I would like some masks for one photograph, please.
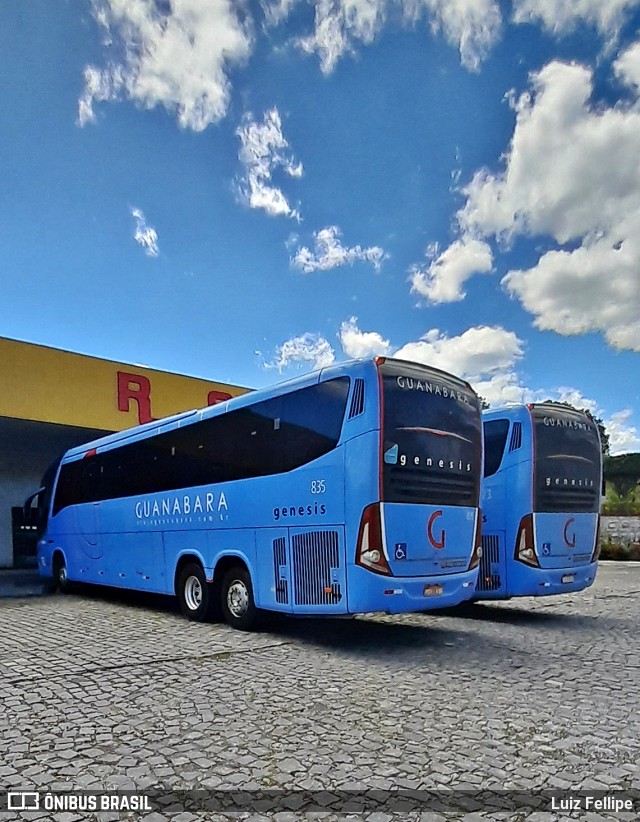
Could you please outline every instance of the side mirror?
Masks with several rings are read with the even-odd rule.
[[[26,499],[23,505],[23,513],[25,520],[30,520],[32,515],[34,501],[36,501],[40,495],[46,488],[42,487],[35,492]],[[37,502],[36,507],[37,509]]]

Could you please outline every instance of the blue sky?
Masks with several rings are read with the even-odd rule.
[[[433,364],[467,378],[490,403],[554,398],[590,408],[605,419],[614,453],[640,449],[640,0],[318,0],[265,0],[248,4],[216,0],[7,0],[0,4],[0,251],[3,291],[0,303],[0,335],[255,388],[315,367],[356,356],[393,355]]]

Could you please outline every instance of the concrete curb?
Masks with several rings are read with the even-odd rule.
[[[7,569],[5,570],[0,570],[0,599],[7,598],[40,596],[48,592],[46,583],[42,580],[37,571],[29,569]]]

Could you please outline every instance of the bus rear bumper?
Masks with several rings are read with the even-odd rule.
[[[356,566],[349,569],[348,613],[383,612],[393,614],[420,612],[452,607],[471,598],[474,594],[477,578],[477,569],[460,573],[431,576],[412,577],[382,576]]]
[[[510,581],[508,595],[513,596],[545,596],[580,591],[592,585],[595,580],[598,562],[582,566],[551,569],[529,568],[528,567],[519,569],[516,580]]]

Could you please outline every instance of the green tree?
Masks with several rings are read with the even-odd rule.
[[[609,457],[605,460],[604,469],[605,480],[614,489],[620,500],[632,503],[635,490],[640,482],[640,453],[630,453],[617,456]]]

